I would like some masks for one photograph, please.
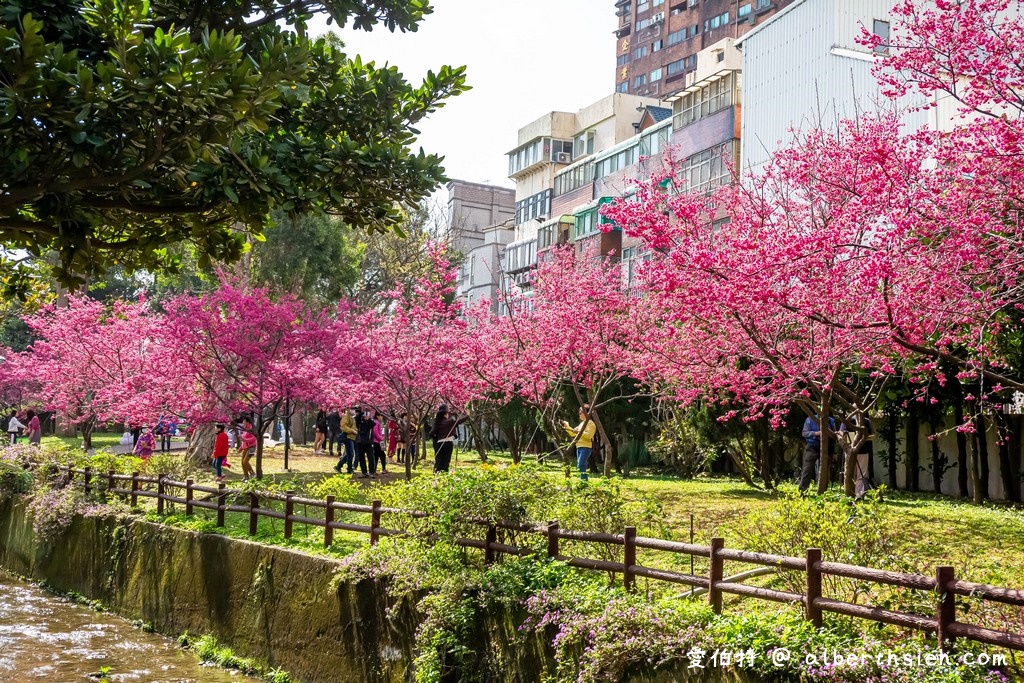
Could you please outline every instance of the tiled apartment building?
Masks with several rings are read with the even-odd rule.
[[[682,89],[686,74],[695,70],[697,53],[726,38],[737,39],[754,27],[763,23],[794,0],[615,0],[615,8],[620,22],[616,32],[616,56],[615,91],[663,99]]]

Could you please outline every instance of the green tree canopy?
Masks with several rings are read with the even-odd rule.
[[[386,231],[404,220],[398,205],[416,205],[444,179],[440,157],[411,149],[417,134],[415,124],[464,89],[464,68],[441,67],[413,86],[393,66],[378,67],[345,54],[337,40],[307,38],[306,21],[321,12],[340,24],[411,32],[431,9],[425,0],[242,0],[222,4],[191,0],[0,0],[0,242],[5,246],[8,285],[17,284],[12,255],[56,251],[59,257],[52,275],[71,287],[117,263],[126,270],[174,268],[180,263],[168,247],[181,242],[194,244],[200,265],[239,258],[249,233],[260,234],[274,208],[293,215],[328,213],[370,233]]]

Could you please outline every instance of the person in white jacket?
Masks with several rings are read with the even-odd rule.
[[[12,410],[7,427],[7,432],[9,436],[9,443],[14,446],[16,443],[19,431],[25,430],[25,425],[18,420],[16,412]]]

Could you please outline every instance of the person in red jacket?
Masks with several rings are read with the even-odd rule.
[[[221,483],[224,478],[222,469],[228,455],[229,449],[229,440],[223,424],[216,424],[216,434],[212,458],[213,466],[217,474],[216,481]]]

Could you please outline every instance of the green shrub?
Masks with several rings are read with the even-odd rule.
[[[782,493],[777,500],[748,514],[731,529],[730,545],[748,550],[803,558],[807,548],[821,548],[824,560],[882,569],[893,569],[897,545],[896,533],[891,523],[889,510],[874,491],[861,502],[856,504],[845,498],[803,497],[791,490]],[[777,580],[792,592],[802,593],[806,587],[804,573],[780,570]],[[851,598],[850,591],[858,593],[864,588],[830,577],[825,577],[826,587],[835,595]]]
[[[199,470],[196,463],[190,460],[179,453],[168,452],[162,453],[157,452],[145,460],[140,460],[139,472],[145,476],[155,477],[162,474],[173,480],[183,481],[194,476]]]
[[[366,489],[354,482],[350,476],[335,475],[326,477],[317,482],[307,486],[306,490],[310,497],[318,499],[324,499],[328,496],[334,496],[336,501],[357,504],[364,504],[368,501]]]

